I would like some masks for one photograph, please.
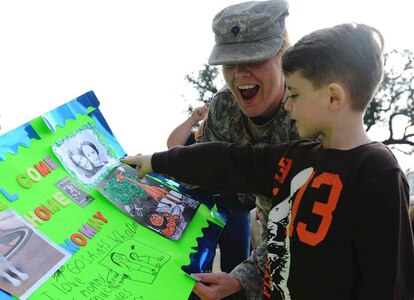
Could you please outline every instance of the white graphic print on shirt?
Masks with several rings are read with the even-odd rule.
[[[313,168],[307,168],[294,176],[290,183],[290,195],[271,210],[269,216],[267,227],[268,231],[268,254],[269,270],[272,270],[270,276],[272,283],[272,290],[278,291],[282,299],[290,299],[290,295],[287,286],[287,281],[289,273],[290,258],[289,239],[286,234],[287,229],[288,227],[292,198],[297,191],[305,184],[313,172]]]

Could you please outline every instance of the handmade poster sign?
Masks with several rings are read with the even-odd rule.
[[[119,163],[119,158],[126,154],[112,132],[99,109],[99,101],[91,91],[15,129],[0,136],[0,233],[0,298],[37,299],[187,299],[196,281],[187,274],[201,271],[214,250],[215,243],[224,224],[214,207],[201,204],[197,195],[193,195],[178,183],[158,174],[147,175],[143,180],[139,180],[134,169]]]

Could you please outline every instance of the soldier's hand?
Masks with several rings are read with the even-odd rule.
[[[194,287],[193,292],[203,300],[216,300],[221,299],[228,296],[236,293],[242,289],[242,287],[238,280],[229,274],[222,272],[216,273],[197,273],[191,275],[201,280],[196,283]]]

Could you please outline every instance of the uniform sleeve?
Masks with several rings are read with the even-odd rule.
[[[274,172],[276,165],[279,160],[276,152],[278,146],[274,145],[268,145],[260,147],[255,147],[250,145],[232,144],[221,142],[209,142],[183,147],[174,147],[168,151],[156,153],[152,156],[152,165],[154,172],[171,176],[182,182],[199,186],[216,191],[233,193],[238,192],[247,192],[271,196],[272,194]]]
[[[244,295],[240,298],[246,299],[253,300],[261,299],[262,292],[264,284],[264,278],[265,268],[267,253],[267,244],[265,240],[261,245],[254,249],[251,256],[232,270],[230,274],[236,278],[240,283],[244,289],[239,293]]]
[[[194,132],[191,132],[186,141],[184,145],[187,145],[185,146],[193,144],[197,141],[196,140]]]
[[[358,196],[354,223],[355,243],[357,258],[360,263],[362,279],[357,299],[414,299],[414,258],[413,239],[408,216],[409,197],[408,186],[400,170],[395,169],[378,174],[364,183]]]
[[[205,120],[202,123],[196,136],[196,140],[198,143],[214,141],[223,141],[230,142],[223,134],[221,126],[222,119],[220,116],[225,113],[221,105],[223,94],[219,93],[214,96],[214,97],[210,104],[207,116]]]

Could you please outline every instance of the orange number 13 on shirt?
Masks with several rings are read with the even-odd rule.
[[[314,178],[315,173],[313,172],[306,183],[301,187],[296,196],[293,203],[291,215],[291,220],[289,228],[289,236],[292,236],[293,230],[298,208],[302,199],[304,192],[311,182],[310,188],[320,188],[321,185],[327,185],[331,187],[328,197],[326,202],[315,201],[312,209],[312,213],[321,216],[322,218],[317,231],[315,232],[311,232],[307,230],[307,224],[300,221],[299,220],[296,229],[299,239],[303,242],[312,246],[316,245],[324,239],[332,221],[332,214],[336,207],[343,185],[338,175],[329,173],[323,173]]]

